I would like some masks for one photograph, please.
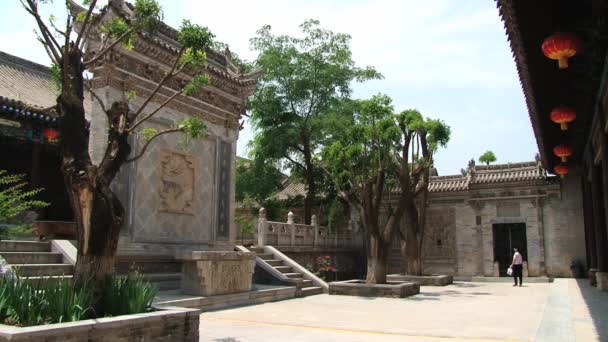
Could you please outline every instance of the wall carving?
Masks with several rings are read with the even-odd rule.
[[[165,149],[160,149],[160,155],[161,182],[159,193],[160,198],[159,211],[183,214],[189,214],[194,215],[195,170],[194,159],[191,155]]]

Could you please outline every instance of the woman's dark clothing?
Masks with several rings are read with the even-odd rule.
[[[522,283],[523,274],[522,269],[523,271],[523,265],[521,264],[514,264],[516,265],[512,265],[513,275],[514,281],[516,286],[518,284],[517,280],[519,277],[519,284],[521,287]]]

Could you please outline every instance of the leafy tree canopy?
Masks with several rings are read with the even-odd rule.
[[[241,201],[250,198],[260,203],[266,199],[274,192],[280,189],[284,175],[280,172],[278,168],[271,164],[260,161],[253,161],[240,158],[237,160],[236,181],[236,200]]]
[[[487,151],[479,157],[479,161],[480,163],[484,163],[487,165],[496,161],[497,159],[493,151],[489,150]]]

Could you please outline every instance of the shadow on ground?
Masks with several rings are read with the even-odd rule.
[[[578,286],[580,290],[586,305],[589,311],[593,321],[593,324],[598,335],[600,341],[608,341],[608,292],[602,292],[597,290],[597,288],[590,286],[587,279],[577,279]]]

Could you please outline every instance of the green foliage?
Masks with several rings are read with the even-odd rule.
[[[142,29],[151,32],[156,31],[159,27],[163,19],[163,15],[160,4],[155,0],[136,0],[134,6],[133,12],[135,17],[136,24]]]
[[[184,94],[187,96],[192,96],[196,95],[202,87],[208,84],[209,80],[208,76],[207,74],[203,74],[201,75],[197,75],[193,77],[189,84],[187,84],[184,88]]]
[[[328,228],[333,231],[337,229],[348,221],[348,204],[344,202],[345,201],[335,195],[329,207],[328,214]]]
[[[94,301],[93,291],[87,285],[74,287],[68,279],[52,280],[41,280],[35,288],[24,278],[16,277],[12,279],[3,276],[0,280],[0,322],[13,325],[25,326],[76,321],[89,318],[93,316],[92,308]]]
[[[24,175],[12,175],[4,170],[0,170],[0,224],[4,224],[8,223],[18,215],[23,212],[34,209],[41,208],[48,206],[48,203],[35,199],[35,196],[42,191],[42,189],[32,190],[25,190],[27,184],[24,180]]]
[[[207,57],[205,52],[200,50],[196,51],[191,48],[187,48],[183,54],[180,59],[180,65],[188,65],[194,68],[197,68],[205,65],[206,61],[206,57]]]
[[[263,70],[255,93],[250,102],[252,123],[255,130],[252,152],[256,159],[279,161],[285,162],[292,168],[292,173],[309,174],[314,172],[313,167],[306,163],[307,154],[314,156],[331,137],[338,134],[345,125],[339,122],[352,120],[352,114],[341,109],[341,103],[351,95],[351,85],[353,81],[364,81],[383,77],[371,67],[363,68],[355,66],[350,48],[350,36],[321,28],[318,21],[309,20],[300,25],[303,35],[299,37],[272,34],[270,25],[262,27],[251,41],[252,48],[259,53],[255,64]]]
[[[405,147],[408,158],[408,172],[413,172],[414,167],[429,170],[432,166],[432,155],[437,148],[445,146],[449,140],[450,134],[450,128],[443,121],[434,119],[426,119],[416,110],[405,110],[398,114],[393,114],[392,100],[387,95],[377,95],[368,100],[361,100],[356,107],[358,111],[352,115],[355,123],[322,150],[322,161],[330,173],[332,179],[339,188],[345,191],[357,190],[358,185],[370,184],[370,190],[377,191],[385,190],[373,188],[380,171],[384,173],[384,188],[398,186],[397,175],[401,166],[396,156],[402,153]],[[420,154],[417,150],[423,150],[428,147],[428,155]],[[416,188],[417,184],[412,184],[412,189]],[[405,135],[410,141],[405,141]]]
[[[60,90],[62,86],[63,77],[63,73],[62,72],[61,67],[53,63],[50,68],[50,71],[51,79],[58,90]]]
[[[158,130],[154,128],[149,127],[145,127],[147,128],[144,128],[139,132],[140,134],[144,139],[144,140],[148,141],[153,138],[157,133],[158,135]]]
[[[261,202],[273,193],[280,189],[282,181],[284,177],[276,165],[266,161],[260,160],[249,160],[238,158],[236,165],[236,201],[242,201],[248,197],[256,201]]]
[[[115,316],[131,314],[143,313],[151,311],[151,306],[157,291],[157,287],[149,282],[140,273],[132,273],[125,277],[114,277],[105,288],[103,299],[107,315]]]
[[[184,20],[181,25],[179,30],[178,37],[178,42],[184,47],[191,50],[194,54],[200,52],[204,52],[212,46],[214,35],[205,27],[192,23],[188,20]]]
[[[127,95],[127,99],[132,100],[134,100],[137,96],[137,92],[134,90],[128,90],[126,94]]]
[[[119,17],[115,17],[108,23],[100,28],[101,32],[106,34],[110,37],[114,39],[118,39],[126,34],[121,43],[124,48],[129,50],[133,48],[134,40],[136,39],[136,35],[134,32],[128,33],[131,29],[131,26],[123,19]]]
[[[493,151],[489,150],[487,151],[479,157],[479,161],[480,163],[484,163],[487,165],[496,161],[497,159]]]
[[[188,145],[193,139],[197,139],[204,136],[207,130],[207,125],[201,119],[194,117],[187,117],[178,122],[177,127],[182,130],[183,134],[180,143],[183,146]]]

